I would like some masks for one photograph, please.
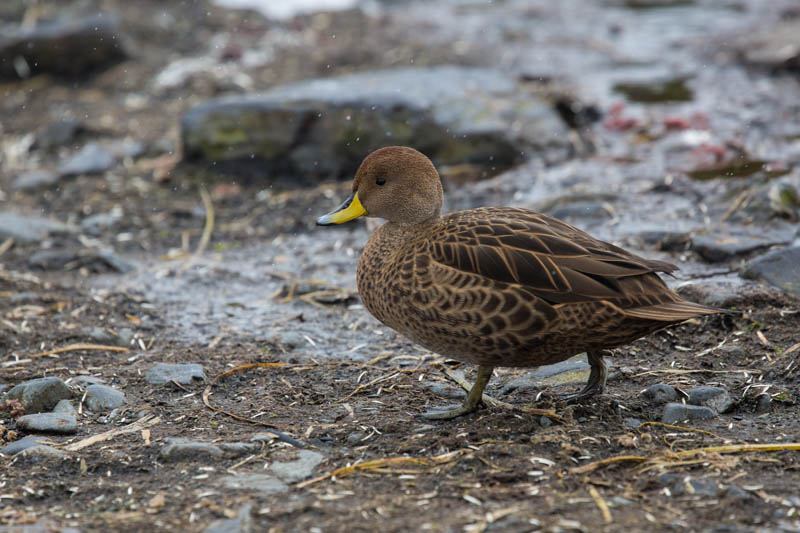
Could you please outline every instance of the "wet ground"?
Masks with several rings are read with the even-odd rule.
[[[110,413],[79,410],[77,434],[47,436],[66,457],[0,457],[0,525],[83,530],[142,528],[200,532],[215,524],[226,531],[269,530],[609,531],[613,530],[800,531],[798,482],[800,429],[797,295],[739,275],[745,262],[797,239],[796,204],[775,193],[800,188],[800,79],[766,51],[752,60],[760,35],[798,15],[792,2],[524,2],[369,3],[361,9],[305,15],[279,22],[198,2],[170,5],[108,1],[97,5],[120,14],[134,58],[78,81],[40,74],[24,81],[2,81],[0,211],[48,217],[69,226],[38,240],[0,239],[0,384],[4,389],[33,378],[95,376],[126,394],[124,405]],[[682,267],[670,284],[690,298],[741,312],[690,321],[616,351],[606,394],[574,406],[556,400],[557,394],[577,390],[588,373],[581,365],[549,377],[526,370],[498,369],[487,393],[518,408],[486,407],[460,420],[432,423],[419,416],[427,409],[461,402],[461,391],[444,372],[457,366],[415,346],[368,316],[355,293],[355,263],[372,227],[360,222],[345,227],[315,228],[313,220],[339,203],[349,184],[332,182],[296,188],[216,173],[213,164],[180,164],[179,122],[182,111],[215,95],[261,90],[287,81],[414,64],[486,65],[514,74],[536,95],[554,103],[572,129],[570,152],[543,153],[487,181],[446,181],[447,209],[512,204],[552,213],[602,238]],[[87,142],[124,140],[143,145],[102,172],[79,174],[39,188],[16,189],[15,177],[32,169],[53,169]],[[640,392],[659,382],[685,392],[700,385],[724,388],[734,402],[711,419],[663,425],[663,406]],[[192,454],[177,460],[162,453],[170,436],[217,444],[243,442],[272,431],[244,454]],[[158,363],[200,363],[207,381],[153,385],[146,375]],[[259,485],[260,477],[298,456],[297,440],[323,458],[310,472]],[[72,118],[82,125],[68,141],[44,148],[39,141],[47,124]],[[1,412],[3,445],[20,438],[10,404]],[[556,420],[523,411],[527,407],[555,410]],[[203,406],[204,390],[211,406],[251,419],[250,423]],[[102,442],[84,441],[100,433],[123,429]],[[28,11],[8,5],[8,21]],[[45,261],[31,261],[41,251],[59,252]],[[82,405],[84,389],[76,386],[74,404]]]

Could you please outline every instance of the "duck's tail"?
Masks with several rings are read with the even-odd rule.
[[[722,313],[732,313],[726,310],[707,306],[683,300],[675,302],[668,302],[656,305],[624,309],[624,314],[629,317],[650,320],[669,322],[679,322],[700,316]]]

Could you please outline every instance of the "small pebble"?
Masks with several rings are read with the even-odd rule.
[[[680,403],[667,403],[664,408],[661,422],[669,424],[674,424],[687,421],[691,421],[706,420],[714,418],[716,414],[714,410],[708,407],[702,406],[689,405]]]
[[[88,409],[96,413],[115,409],[123,404],[125,400],[125,396],[123,392],[117,390],[109,386],[101,384],[93,384],[86,387],[85,404]]]
[[[277,462],[270,465],[269,470],[273,472],[279,479],[288,484],[294,483],[310,477],[315,467],[319,465],[324,460],[325,456],[318,452],[310,450],[299,450],[297,453],[297,460],[286,462]]]
[[[660,383],[652,385],[643,391],[642,395],[655,405],[660,405],[678,400],[678,393],[675,388],[666,384]]]
[[[192,384],[195,379],[201,380],[205,380],[203,368],[200,364],[186,363],[188,364],[174,364],[160,363],[145,372],[145,378],[147,382],[153,385],[159,385],[175,381],[186,386]]]
[[[733,404],[733,400],[728,393],[726,389],[719,387],[703,386],[691,389],[687,392],[689,396],[688,402],[693,405],[699,405],[708,407],[712,409],[717,413],[725,413]]]
[[[755,412],[761,414],[767,413],[771,412],[772,401],[771,396],[767,393],[761,393],[756,398],[756,403]]]

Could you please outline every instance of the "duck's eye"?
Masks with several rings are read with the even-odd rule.
[[[376,178],[376,185],[381,186],[383,186],[386,182],[385,178],[380,177],[382,178]]]

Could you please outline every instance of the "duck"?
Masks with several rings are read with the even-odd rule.
[[[610,350],[672,325],[722,311],[689,301],[669,289],[658,273],[671,275],[678,267],[665,261],[645,259],[553,217],[522,208],[506,207],[482,207],[442,214],[443,188],[439,173],[429,158],[411,147],[389,146],[370,153],[356,170],[351,193],[337,209],[316,219],[319,226],[337,225],[365,216],[386,220],[372,233],[358,261],[356,273],[358,291],[366,309],[379,321],[427,349],[448,358],[477,365],[477,376],[463,404],[453,409],[423,413],[426,418],[447,420],[476,411],[495,367],[535,367],[557,363],[585,352],[591,370],[584,389],[563,398],[576,402],[604,392],[608,374],[605,358],[612,354]]]

